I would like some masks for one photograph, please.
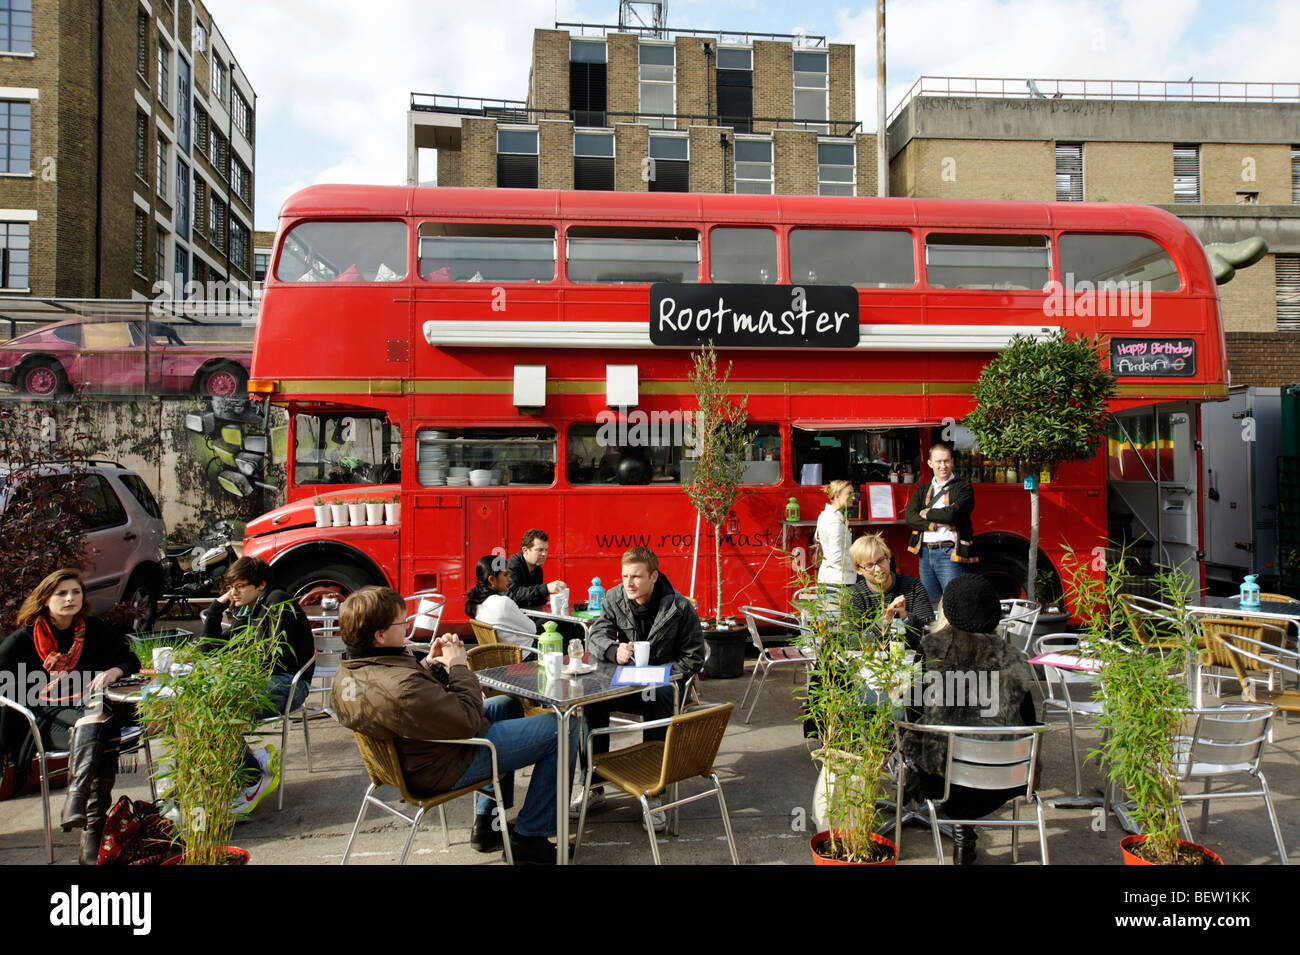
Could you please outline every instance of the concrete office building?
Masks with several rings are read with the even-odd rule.
[[[1234,384],[1279,385],[1295,381],[1300,363],[1300,84],[1176,83],[922,77],[894,110],[888,124],[891,196],[1150,203],[1182,217],[1204,243],[1233,242],[1253,236],[1266,238],[1270,251],[1259,263],[1243,269],[1219,289]]]
[[[408,116],[407,183],[417,185],[421,149],[437,150],[438,185],[458,186],[780,194],[876,195],[875,136],[859,133],[854,96],[854,47],[814,36],[669,30],[663,27],[586,26],[558,24],[556,29],[535,30],[527,100],[495,100],[453,95],[412,93]]]
[[[217,295],[226,298],[225,283],[251,283],[256,94],[204,5],[187,0],[0,0],[0,295],[40,298],[154,298],[160,280],[176,298],[186,294],[187,283],[219,283]]]

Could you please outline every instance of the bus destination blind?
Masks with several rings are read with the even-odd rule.
[[[850,286],[734,284],[693,284],[655,283],[650,290],[650,339],[654,345],[700,347],[711,341],[716,347],[769,348],[854,348],[859,342],[858,290]]]

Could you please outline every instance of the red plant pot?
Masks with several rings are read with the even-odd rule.
[[[830,831],[823,830],[812,836],[810,843],[814,865],[894,865],[897,858],[897,849],[894,843],[888,839],[876,833],[871,834],[871,841],[888,849],[890,854],[889,858],[883,861],[858,863],[824,857],[819,850],[821,845],[831,839]],[[841,830],[834,830],[837,837],[842,835]]]
[[[1145,840],[1146,835],[1130,835],[1121,840],[1120,844],[1124,865],[1153,865],[1128,850],[1137,843]],[[1214,852],[1202,846],[1179,839],[1179,846],[1199,851],[1209,860],[1209,864],[1223,866],[1222,859]]]
[[[248,850],[228,845],[225,849],[226,855],[225,865],[248,865],[251,858]],[[184,853],[179,853],[161,862],[165,866],[183,865]]]

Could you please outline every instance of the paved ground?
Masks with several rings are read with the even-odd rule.
[[[722,744],[718,763],[742,864],[810,865],[808,820],[816,771],[803,741],[789,673],[769,679],[749,726],[737,712]],[[335,865],[339,862],[367,781],[350,734],[326,717],[311,721],[314,774],[307,771],[300,724],[290,736],[285,810],[277,813],[271,796],[235,831],[235,842],[251,851],[253,864]],[[1214,804],[1208,834],[1193,834],[1231,864],[1276,864],[1278,860],[1261,798]],[[650,863],[650,849],[631,799],[619,798],[590,820],[580,861],[603,864]],[[1087,811],[1047,810],[1052,864],[1119,864],[1120,831],[1112,822],[1107,831],[1095,831],[1096,818]],[[1264,764],[1292,860],[1300,858],[1300,727],[1279,722]],[[715,801],[702,801],[682,808],[680,835],[660,843],[665,864],[723,864],[729,860]],[[464,798],[448,807],[452,845],[444,847],[435,817],[417,835],[410,864],[484,865],[499,862],[501,857],[476,854],[467,844],[472,801]],[[45,861],[39,796],[0,803],[0,861],[13,864]],[[350,860],[359,864],[395,863],[404,837],[396,822],[369,816]],[[1058,723],[1046,738],[1044,796],[1049,800],[1073,791],[1068,730]],[[927,829],[909,827],[904,835],[901,865],[934,865],[933,844]],[[982,834],[980,865],[1010,865],[1010,833],[996,830]],[[702,683],[706,702],[739,701],[755,660],[748,658],[745,678]],[[57,831],[57,814],[63,794],[54,794],[56,862],[75,863],[77,834]],[[148,788],[142,765],[121,777],[117,792],[147,798]],[[1038,864],[1038,850],[1031,831],[1022,835],[1021,864]],[[1100,793],[1100,777],[1094,764],[1084,765],[1084,790]],[[1096,742],[1096,733],[1083,732],[1081,747]]]

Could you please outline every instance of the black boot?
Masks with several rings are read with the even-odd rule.
[[[85,827],[87,803],[106,742],[105,725],[103,721],[75,725],[71,733],[69,773],[65,802],[61,814],[61,826],[64,831]]]
[[[978,832],[974,827],[959,825],[953,828],[953,865],[970,865],[976,861]]]
[[[112,791],[118,768],[118,745],[121,740],[114,740],[105,750],[96,776],[92,782],[91,791],[86,804],[86,825],[81,835],[80,865],[97,865],[99,848],[107,815],[113,804]]]

